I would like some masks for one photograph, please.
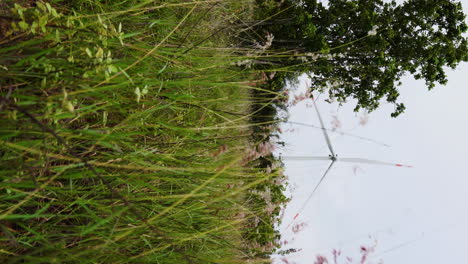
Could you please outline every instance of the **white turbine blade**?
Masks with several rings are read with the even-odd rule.
[[[361,163],[372,164],[381,165],[385,165],[401,167],[406,167],[410,168],[413,166],[401,164],[395,163],[386,162],[375,160],[366,159],[360,158],[339,158],[339,161],[348,162]]]
[[[335,157],[335,153],[332,147],[331,142],[330,140],[327,132],[322,119],[314,98],[312,98],[313,104],[314,106],[318,117],[321,125],[321,128],[323,132],[325,138],[329,149],[333,157],[334,155]]]
[[[330,157],[320,156],[282,156],[282,159],[285,160],[301,161],[306,160],[331,160],[331,158]]]
[[[347,136],[356,138],[367,141],[377,144],[387,147],[391,147],[391,146],[383,142],[379,141],[369,138],[360,136],[350,133],[338,130],[325,129],[329,132],[331,132],[341,134]],[[321,129],[322,128],[314,125],[299,122],[289,121],[285,121],[285,123],[294,124],[309,127],[317,129]]]
[[[297,219],[300,214],[305,208],[308,203],[311,199],[322,182],[328,173],[335,162],[333,159],[331,163],[319,181],[314,188],[311,193],[307,198],[294,217],[291,221],[286,228],[288,229],[295,219]]]

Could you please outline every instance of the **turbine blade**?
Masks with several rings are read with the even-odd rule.
[[[304,210],[308,203],[311,199],[322,182],[332,167],[335,162],[335,160],[332,160],[332,161],[327,169],[319,181],[314,188],[311,193],[307,198],[298,211],[292,220],[288,225],[286,228],[287,229],[289,228],[294,221],[295,220],[297,219],[300,214]]]
[[[285,160],[301,161],[304,160],[331,160],[331,158],[330,157],[320,156],[282,156],[282,159]]]
[[[391,147],[391,146],[383,142],[369,138],[360,136],[350,133],[339,130],[336,130],[334,131],[330,129],[325,129],[329,132],[338,133],[347,136],[356,138],[374,143],[379,145],[387,147]],[[322,128],[314,125],[299,122],[289,121],[283,121],[286,123],[299,125],[313,128],[317,129],[321,129]]]
[[[386,162],[375,160],[366,159],[360,158],[339,158],[339,161],[347,162],[362,163],[370,164],[383,165],[393,166],[402,167],[412,168],[414,166],[395,163]]]
[[[328,147],[333,157],[334,155],[335,157],[335,153],[332,147],[331,142],[325,127],[321,116],[317,106],[314,98],[312,98],[313,104],[320,122],[322,131],[323,131],[324,136]]]

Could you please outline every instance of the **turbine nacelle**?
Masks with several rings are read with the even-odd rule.
[[[333,154],[329,154],[329,156],[330,160],[334,161],[338,161],[338,155],[337,154],[331,155]]]

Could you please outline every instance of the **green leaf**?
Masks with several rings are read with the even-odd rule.
[[[141,92],[139,87],[136,87],[134,92],[136,95],[136,101],[139,102],[141,98]]]
[[[19,23],[18,21],[18,26],[23,30],[27,30],[29,28],[29,24],[24,21],[20,21]]]
[[[47,3],[45,4],[47,9],[49,13],[52,13],[53,11],[53,9],[49,3]]]
[[[169,63],[170,62],[166,62],[166,64],[156,73],[158,74],[162,74],[160,73],[164,72],[167,67]]]
[[[134,33],[123,34],[121,37],[122,39],[131,38],[144,33],[145,32],[132,32]]]
[[[93,57],[91,50],[88,48],[86,48],[85,51],[87,55],[91,58]]]
[[[142,95],[146,95],[148,92],[148,87],[149,86],[145,85],[142,91]]]
[[[58,29],[56,29],[55,32],[55,41],[57,42],[61,42],[60,33]]]
[[[126,76],[132,84],[134,83],[133,79],[128,74],[125,70],[119,67],[118,66],[119,70],[123,73],[121,74],[124,74],[125,78]]]
[[[46,11],[46,7],[42,2],[38,1],[37,0],[36,5],[37,7],[43,11]]]
[[[102,48],[100,47],[99,47],[96,53],[95,57],[102,60],[104,52]]]
[[[36,29],[38,28],[38,25],[36,21],[33,21],[32,25],[31,23],[30,31],[34,34],[36,33]]]
[[[107,123],[108,117],[108,113],[107,111],[103,111],[103,120],[102,118],[103,126],[105,127]]]
[[[116,66],[112,65],[108,65],[108,70],[111,74],[112,73],[118,72],[118,68]]]

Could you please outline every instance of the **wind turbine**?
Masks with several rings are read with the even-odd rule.
[[[391,166],[404,167],[411,168],[412,166],[401,164],[368,159],[360,158],[339,158],[335,152],[332,146],[331,141],[329,137],[318,108],[315,102],[314,98],[312,98],[313,104],[318,117],[320,123],[320,127],[322,131],[330,153],[328,156],[282,156],[283,160],[304,160],[308,161],[313,160],[330,160],[331,162],[327,169],[308,197],[292,220],[287,227],[288,228],[304,209],[317,190],[320,185],[323,181],[331,169],[334,164],[339,161],[342,162],[360,163]]]

